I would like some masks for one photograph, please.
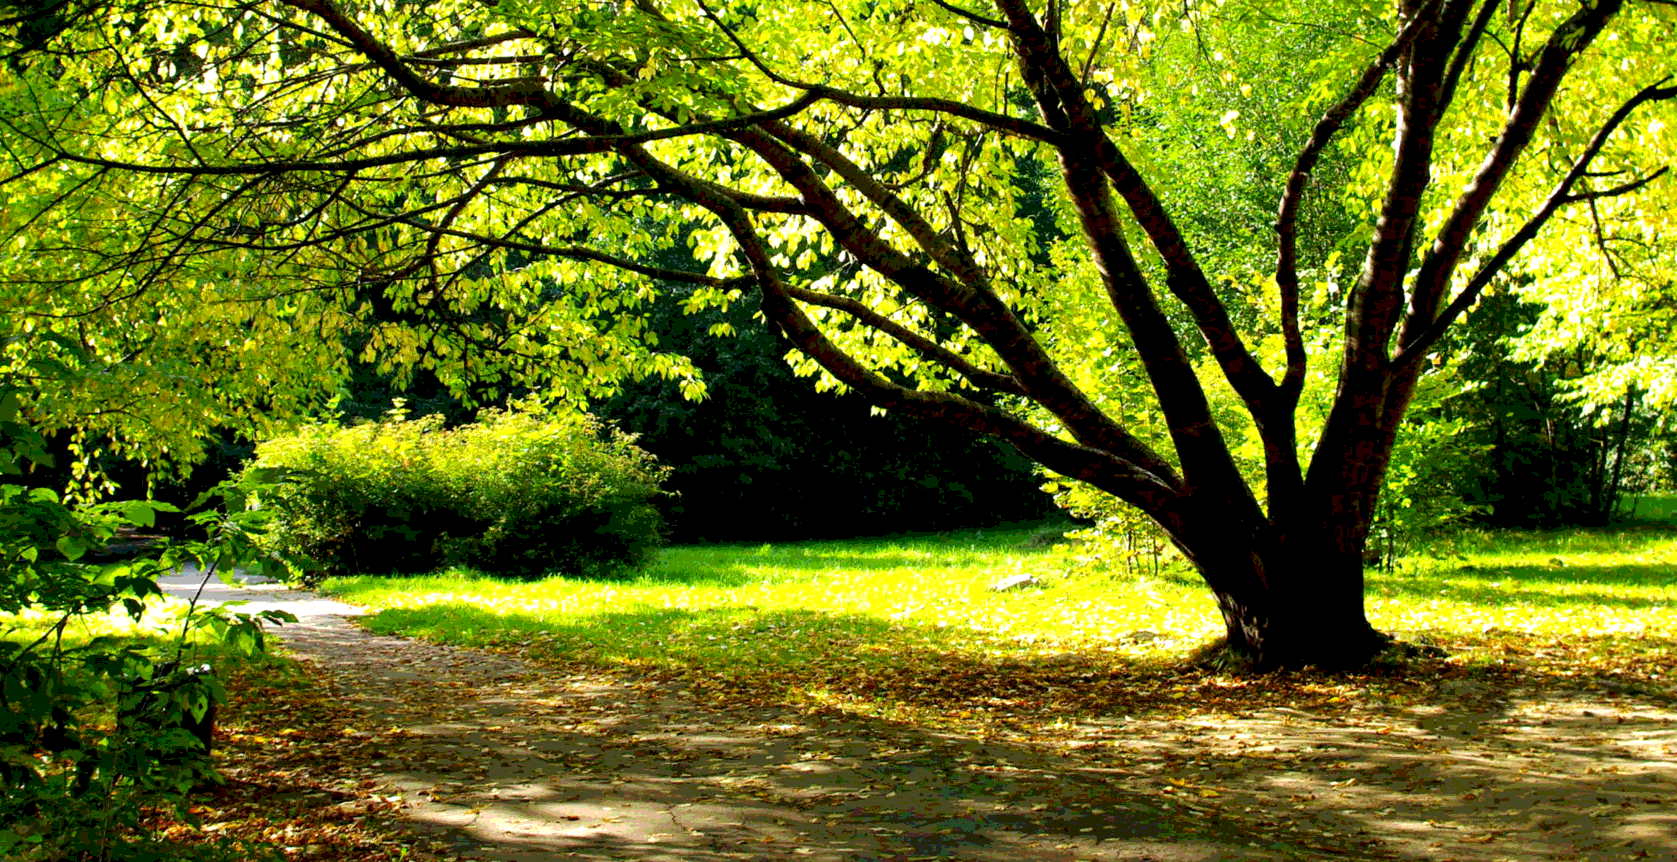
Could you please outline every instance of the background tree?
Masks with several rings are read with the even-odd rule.
[[[672,541],[778,541],[941,530],[1039,518],[1055,511],[1032,464],[1004,443],[964,429],[926,423],[895,413],[874,416],[866,402],[853,393],[815,392],[807,380],[796,377],[781,359],[791,347],[754,322],[755,303],[749,295],[729,310],[713,309],[690,315],[681,313],[682,286],[674,286],[652,306],[651,324],[663,345],[690,358],[703,376],[709,395],[701,401],[682,400],[667,381],[648,379],[625,384],[623,392],[593,409],[639,437],[638,443],[672,471],[664,489],[674,493],[659,500]],[[734,331],[723,338],[708,334],[719,323]]]
[[[10,164],[0,277],[54,316],[27,318],[82,349],[128,351],[69,333],[130,314],[136,339],[179,330],[157,315],[192,314],[213,325],[321,333],[328,345],[361,328],[367,355],[396,368],[427,367],[454,388],[538,385],[577,399],[605,394],[621,378],[654,372],[700,387],[687,362],[658,350],[645,322],[656,279],[692,285],[687,308],[727,307],[752,290],[765,323],[799,350],[801,366],[891,412],[959,425],[1006,440],[1040,464],[1141,508],[1165,530],[1219,598],[1231,649],[1266,666],[1359,663],[1387,644],[1363,615],[1362,556],[1399,426],[1440,340],[1569,204],[1584,204],[1606,221],[1636,219],[1632,193],[1654,190],[1668,142],[1673,7],[1661,2],[1328,4],[1289,24],[1259,5],[1133,6],[999,0],[980,8],[908,1],[731,6],[700,2],[577,5],[530,2],[285,3],[96,6],[20,60],[2,112]],[[1291,102],[1321,117],[1307,136],[1242,125],[1226,110],[1204,134],[1278,135],[1290,158],[1253,160],[1268,176],[1276,214],[1243,226],[1245,248],[1273,235],[1272,262],[1260,274],[1230,269],[1201,231],[1229,220],[1188,218],[1148,180],[1209,164],[1180,131],[1150,125],[1146,107],[1185,91],[1160,89],[1155,60],[1186,39],[1200,46],[1188,97],[1260,68],[1295,81],[1301,40],[1267,38],[1295,27],[1326,28],[1332,45],[1307,55],[1318,82]],[[1347,267],[1335,297],[1344,325],[1313,364],[1335,369],[1332,394],[1311,394],[1313,277],[1332,288],[1335,260]],[[1320,260],[1304,217],[1328,196],[1368,207],[1354,238]],[[1229,434],[1248,423],[1262,446],[1260,480],[1242,473]],[[689,272],[647,264],[658,247],[684,241],[706,268]],[[1109,399],[1097,384],[1111,373],[1146,382]],[[1343,183],[1311,181],[1318,164],[1344,157]],[[1301,403],[1324,404],[1320,429],[1299,421]],[[1237,413],[1217,409],[1212,383],[1232,391]],[[38,329],[12,342],[47,351]]]
[[[1463,436],[1485,454],[1458,477],[1465,497],[1482,509],[1482,521],[1507,526],[1605,525],[1618,512],[1622,496],[1663,487],[1671,429],[1662,422],[1660,404],[1650,401],[1634,381],[1624,381],[1618,398],[1596,405],[1579,386],[1614,363],[1592,354],[1587,343],[1555,346],[1524,360],[1546,310],[1512,292],[1490,297],[1475,310],[1478,325],[1451,342],[1447,349],[1462,380],[1471,382],[1463,393],[1433,415],[1466,423]]]

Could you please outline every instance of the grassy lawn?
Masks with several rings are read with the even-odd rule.
[[[120,606],[105,613],[71,616],[66,624],[59,646],[68,652],[84,647],[98,638],[115,637],[141,644],[157,650],[172,650],[180,634],[187,607],[184,601],[158,598],[150,603],[141,621],[135,622]],[[29,609],[16,613],[0,613],[0,640],[25,645],[34,643],[45,635],[48,639],[35,649],[39,653],[50,653],[57,639],[51,632],[63,614]],[[190,663],[201,661],[236,661],[243,657],[236,651],[210,642],[198,632],[190,633],[184,660]]]
[[[1387,630],[1424,632],[1447,640],[1500,631],[1554,639],[1647,635],[1677,636],[1677,530],[1644,528],[1616,530],[1497,531],[1469,530],[1436,540],[1423,553],[1407,560],[1398,573],[1379,573],[1371,578],[1368,605],[1371,621]]]
[[[1161,650],[1158,640],[1139,645],[1128,635],[1145,629],[1186,644],[1211,637],[1214,609],[1208,595],[1184,574],[1167,570],[1157,577],[1118,575],[1066,548],[1023,550],[1036,529],[1020,528],[782,545],[686,546],[666,549],[650,571],[626,581],[606,581],[556,577],[534,582],[503,581],[465,570],[405,578],[366,577],[329,580],[327,590],[380,611],[369,623],[375,630],[423,635],[454,643],[485,645],[535,639],[551,648],[610,662],[663,665],[703,664],[717,673],[828,660],[836,648],[888,662],[896,649],[959,650],[977,655],[1010,656],[1099,649],[1141,656]],[[997,579],[1029,574],[1041,583],[1001,593],[988,589]]]
[[[532,582],[504,581],[461,570],[428,576],[347,578],[328,582],[328,590],[377,611],[365,621],[375,631],[425,637],[449,643],[502,648],[554,662],[676,673],[708,684],[744,686],[769,697],[876,714],[991,706],[1003,711],[1048,713],[1071,705],[1062,691],[1089,674],[1172,675],[1172,662],[1220,634],[1221,623],[1207,590],[1181,566],[1138,573],[1085,555],[1075,547],[1031,548],[1032,528],[768,546],[692,546],[667,549],[652,569],[633,579],[607,582],[558,577]],[[1495,662],[1508,655],[1579,655],[1603,674],[1619,673],[1641,656],[1670,653],[1677,638],[1677,530],[1643,528],[1599,531],[1511,532],[1465,531],[1440,540],[1391,573],[1370,573],[1368,609],[1376,627],[1438,641],[1465,663]],[[997,594],[988,585],[1018,573],[1034,576],[1041,584]],[[992,692],[998,666],[1018,685]]]

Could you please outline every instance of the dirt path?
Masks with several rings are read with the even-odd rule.
[[[1427,702],[1325,715],[1281,708],[1240,716],[1100,720],[1064,726],[1054,742],[956,737],[843,714],[810,715],[791,708],[727,709],[709,706],[677,685],[593,674],[562,676],[511,656],[366,633],[343,616],[355,609],[301,593],[262,588],[241,597],[288,608],[301,618],[280,633],[290,652],[324,672],[355,716],[345,734],[361,741],[355,777],[399,788],[410,828],[464,857],[491,860],[975,860],[1266,860],[1271,859],[1598,860],[1677,859],[1677,711],[1653,695],[1609,691],[1493,690],[1466,679],[1444,682]]]

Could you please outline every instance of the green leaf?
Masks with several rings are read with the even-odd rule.
[[[90,547],[78,538],[70,536],[61,536],[55,543],[55,547],[67,560],[74,561],[80,559]]]
[[[131,501],[124,504],[122,511],[124,516],[129,524],[142,527],[150,527],[155,526],[157,505],[148,501]]]

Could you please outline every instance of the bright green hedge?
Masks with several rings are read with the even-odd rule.
[[[507,576],[535,577],[550,573],[605,575],[646,564],[660,542],[660,520],[652,502],[666,473],[628,437],[585,415],[555,415],[527,404],[509,411],[483,410],[477,423],[446,430],[439,416],[410,419],[395,411],[382,421],[351,426],[317,425],[260,445],[254,468],[281,467],[303,471],[259,502],[276,513],[271,541],[317,560],[323,574],[423,572],[456,563]]]

